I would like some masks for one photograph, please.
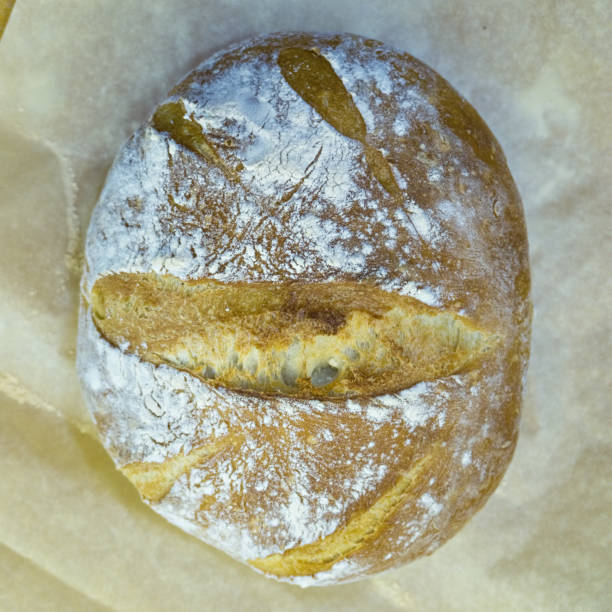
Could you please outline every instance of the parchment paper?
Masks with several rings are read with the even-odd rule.
[[[17,0],[0,45],[0,488],[0,610],[492,610],[611,610],[611,471],[611,305],[612,220],[609,204],[612,191],[611,42],[612,5],[609,0],[480,2],[427,0],[357,3],[346,0],[302,0],[135,2],[123,0]],[[349,31],[383,40],[422,59],[446,77],[476,107],[498,137],[523,197],[530,239],[535,310],[532,352],[520,442],[508,474],[486,507],[460,533],[433,556],[369,580],[343,586],[304,590],[267,580],[166,523],[140,502],[135,490],[113,466],[97,439],[81,400],[74,368],[78,287],[84,231],[107,170],[120,145],[178,79],[211,52],[242,38],[267,31],[294,30]]]

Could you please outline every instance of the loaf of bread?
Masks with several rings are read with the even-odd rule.
[[[86,401],[106,449],[146,503],[172,523],[269,576],[303,585],[322,585],[358,579],[433,552],[482,506],[503,477],[515,447],[529,342],[530,314],[527,240],[521,202],[498,143],[474,109],[435,72],[411,56],[357,35],[272,34],[220,51],[188,75],[123,147],[113,166],[92,217],[87,237],[79,332],[78,366]]]

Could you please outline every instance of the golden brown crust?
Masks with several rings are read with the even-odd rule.
[[[385,528],[387,522],[402,504],[411,496],[415,497],[415,489],[423,486],[420,482],[426,465],[434,460],[433,451],[414,463],[409,472],[401,475],[395,484],[365,510],[354,513],[348,523],[334,532],[315,542],[287,550],[280,554],[274,554],[264,558],[249,560],[251,565],[267,573],[277,576],[306,576],[329,570],[337,562],[356,553],[370,542],[376,539]]]
[[[196,448],[186,454],[180,453],[161,463],[147,463],[137,462],[123,466],[121,470],[137,489],[143,498],[149,501],[158,502],[168,494],[178,479],[206,461],[215,454],[231,445],[236,443],[232,435]]]
[[[396,392],[426,380],[433,380],[475,368],[500,339],[455,313],[439,311],[409,297],[392,294],[364,284],[350,283],[307,284],[289,283],[225,284],[207,281],[182,282],[174,277],[124,273],[102,277],[96,281],[91,294],[92,318],[102,336],[116,346],[125,345],[124,350],[154,364],[166,364],[186,371],[212,385],[267,395],[328,399],[377,395]]]
[[[527,243],[521,203],[499,145],[474,109],[441,77],[409,55],[396,52],[378,42],[349,35],[325,36],[298,33],[270,35],[223,51],[192,72],[154,112],[149,123],[132,137],[116,161],[90,225],[78,359],[86,397],[106,447],[148,504],[175,523],[265,573],[303,584],[322,584],[363,577],[431,552],[458,530],[488,498],[501,479],[514,450],[529,342],[530,309]]]

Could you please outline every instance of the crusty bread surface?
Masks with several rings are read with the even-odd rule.
[[[146,503],[171,522],[265,574],[304,586],[329,584],[361,578],[430,553],[453,535],[485,502],[503,476],[515,448],[529,344],[530,310],[527,242],[521,201],[498,143],[474,109],[438,74],[411,56],[357,35],[273,34],[232,46],[208,59],[179,83],[119,152],[93,214],[88,233],[79,332],[78,365],[85,398],[106,449]]]

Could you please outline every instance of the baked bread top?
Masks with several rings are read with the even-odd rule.
[[[87,401],[108,450],[148,503],[171,521],[264,572],[304,584],[352,579],[432,551],[450,536],[483,504],[504,473],[516,443],[522,384],[527,359],[530,316],[527,242],[521,203],[499,145],[474,109],[429,67],[378,42],[351,35],[295,34],[272,34],[219,52],[187,76],[124,146],[110,172],[88,231],[79,342],[79,368]]]

